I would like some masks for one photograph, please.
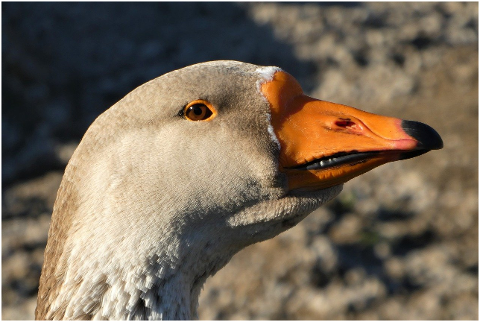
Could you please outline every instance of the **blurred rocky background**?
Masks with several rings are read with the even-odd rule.
[[[236,255],[227,266],[207,282],[200,300],[200,319],[478,319],[478,3],[222,3],[3,3],[2,7],[2,319],[32,319],[52,207],[65,165],[89,124],[103,111],[137,86],[168,71],[198,62],[219,59],[233,59],[264,65],[278,65],[294,75],[312,96],[353,106],[372,112],[428,123],[443,136],[445,148],[411,160],[385,165],[346,184],[343,192],[337,199],[316,211],[296,227],[269,241],[254,245]]]

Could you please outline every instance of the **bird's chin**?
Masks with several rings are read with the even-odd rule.
[[[343,184],[323,189],[316,190],[308,189],[310,190],[297,189],[288,191],[284,196],[278,199],[265,200],[248,208],[246,208],[227,219],[227,226],[237,231],[237,237],[248,237],[248,244],[257,242],[271,238],[288,229],[296,225],[317,208],[334,198],[342,191]]]
[[[287,198],[292,206],[292,211],[290,215],[278,220],[284,228],[283,231],[296,225],[312,212],[324,204],[337,196],[343,190],[343,184],[332,186],[332,187],[321,189],[310,189],[312,188],[304,189],[300,188],[289,191],[285,198]]]
[[[291,190],[284,198],[289,205],[288,210],[281,215],[269,222],[269,229],[265,234],[262,239],[267,239],[272,238],[276,235],[297,225],[311,213],[322,205],[336,197],[343,190],[343,183],[329,188],[315,190],[309,189],[299,189]]]

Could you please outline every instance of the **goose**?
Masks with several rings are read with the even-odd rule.
[[[315,99],[305,95],[295,78],[280,68],[233,61],[213,61],[193,65],[167,73],[136,88],[98,117],[90,126],[68,163],[55,202],[45,251],[35,314],[36,319],[197,319],[198,297],[205,280],[227,264],[234,254],[251,244],[269,239],[294,226],[314,210],[340,193],[343,183],[382,164],[412,157],[443,147],[442,139],[436,131],[423,123],[376,115],[343,105]]]

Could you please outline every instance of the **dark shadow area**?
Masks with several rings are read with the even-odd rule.
[[[358,2],[339,2],[334,1],[330,2],[318,2],[314,4],[323,7],[334,7],[334,6],[338,7],[351,8],[355,7],[362,6],[362,3]],[[306,5],[313,4],[310,2],[282,2],[279,4],[286,5],[293,5],[291,4],[298,5]]]
[[[14,183],[63,167],[56,158],[54,151],[57,143],[78,142],[88,127],[97,116],[133,89],[147,81],[172,70],[203,61],[226,59],[238,60],[261,65],[278,65],[298,77],[305,77],[314,72],[313,64],[296,59],[290,46],[276,40],[269,26],[258,26],[248,18],[245,6],[227,3],[2,3],[3,82],[2,121],[3,152],[2,183],[4,188]]]
[[[2,206],[2,220],[10,220],[24,218],[38,218],[42,214],[46,212],[48,213],[52,211],[47,205],[47,201],[43,198],[36,196],[32,196],[27,198],[23,198],[12,203],[4,203]]]
[[[341,265],[340,272],[345,272],[355,267],[362,267],[368,275],[381,275],[382,267],[382,262],[377,256],[374,251],[373,247],[371,245],[353,244],[347,244],[343,245],[339,245],[338,249],[340,262]]]
[[[415,216],[415,214],[410,211],[405,211],[397,209],[387,209],[383,207],[379,207],[376,217],[377,220],[384,222],[403,221],[408,220]]]
[[[425,248],[427,245],[434,244],[439,241],[435,234],[432,230],[426,230],[420,234],[416,235],[412,234],[408,234],[403,236],[392,244],[392,254],[399,256],[404,256],[410,252],[415,250]]]

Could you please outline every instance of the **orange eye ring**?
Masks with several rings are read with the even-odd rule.
[[[209,120],[216,116],[217,112],[210,103],[204,100],[196,100],[189,103],[184,109],[183,113],[186,119],[192,121],[204,121]]]

